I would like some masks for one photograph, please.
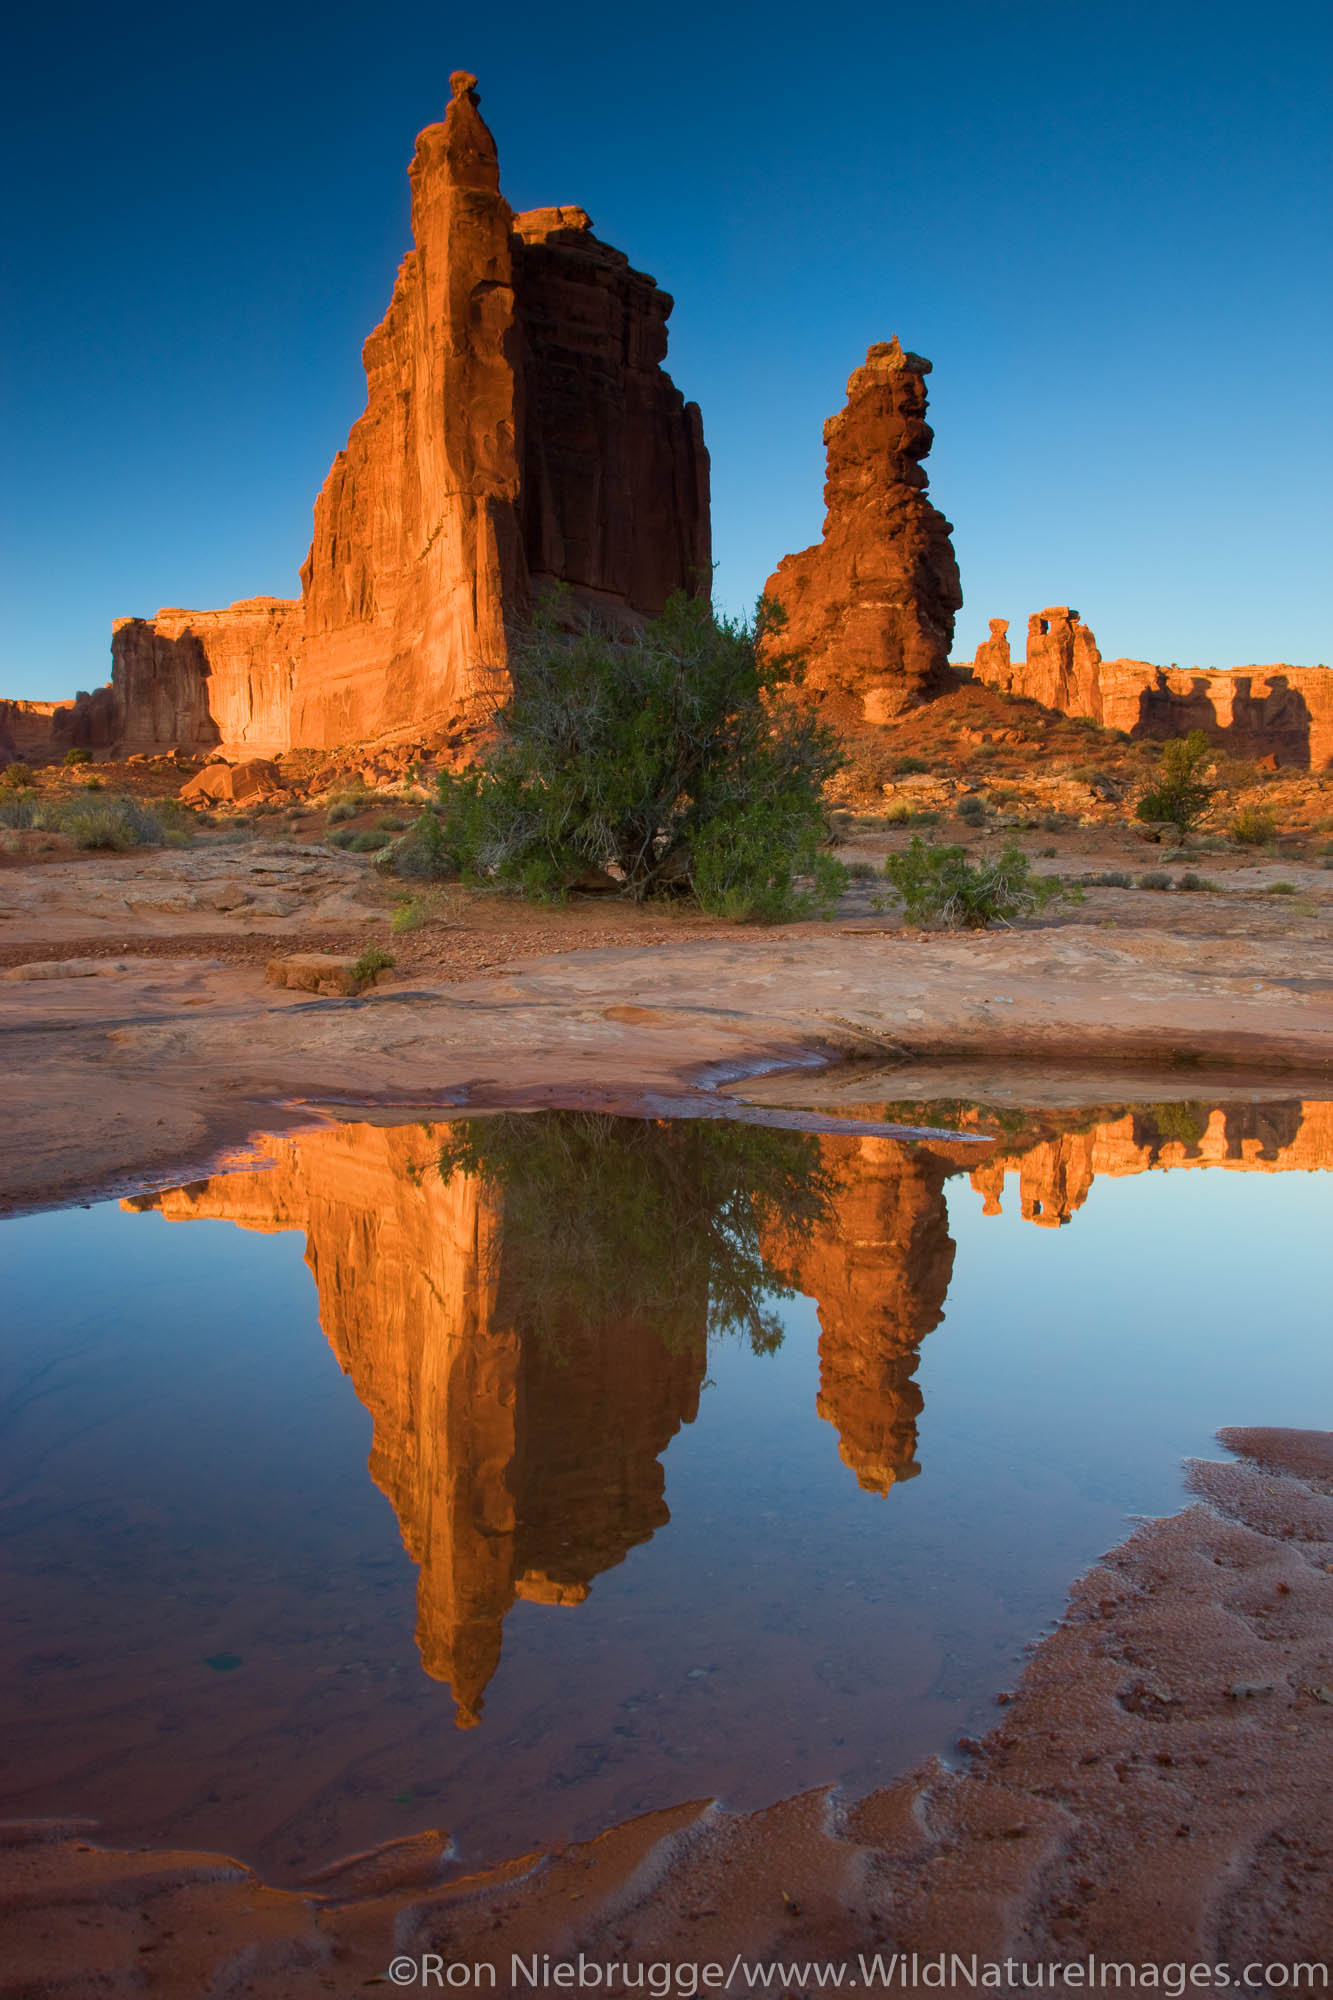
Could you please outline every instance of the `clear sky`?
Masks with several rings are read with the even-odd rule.
[[[475,70],[513,206],[582,203],[600,232],[676,296],[669,369],[702,410],[711,454],[719,600],[748,605],[782,555],[819,538],[823,426],[869,343],[892,335],[932,358],[932,496],[953,522],[966,599],[954,656],[970,655],[991,617],[1072,602],[1108,653],[1198,664],[1333,662],[1330,159],[1332,19],[1325,0],[924,0],[924,4],[553,6],[236,0],[229,8],[76,3],[23,10],[12,44],[1,138],[8,169],[1,693],[55,697],[107,678],[111,617],[298,591],[315,494],[365,399],[359,346],[384,309],[408,237],[406,168],[417,129],[442,115],[452,68]]]

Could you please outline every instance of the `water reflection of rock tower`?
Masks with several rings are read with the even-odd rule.
[[[821,1331],[818,1413],[839,1432],[840,1455],[863,1489],[881,1494],[916,1474],[917,1421],[924,1403],[915,1378],[921,1341],[941,1320],[954,1260],[943,1187],[954,1166],[944,1157],[888,1139],[826,1136],[820,1141],[825,1164],[838,1176],[839,1188],[831,1221],[803,1243],[773,1247],[775,1259],[789,1269],[799,1290],[816,1301]]]

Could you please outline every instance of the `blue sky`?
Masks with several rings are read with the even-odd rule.
[[[1333,661],[1330,117],[1331,18],[1322,0],[1273,5],[942,0],[937,4],[574,9],[240,2],[228,9],[74,6],[21,21],[0,132],[8,179],[0,693],[52,697],[106,678],[112,617],[298,590],[315,493],[365,400],[359,346],[383,312],[408,237],[406,168],[417,129],[443,114],[451,68],[476,70],[512,204],[582,203],[599,230],[675,295],[669,368],[701,406],[712,459],[718,599],[748,605],[782,555],[817,539],[822,519],[823,426],[870,342],[893,334],[932,359],[932,496],[953,522],[966,599],[954,654],[970,655],[991,617],[1074,603],[1109,653],[1199,664]]]

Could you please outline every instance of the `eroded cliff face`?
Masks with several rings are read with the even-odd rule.
[[[827,449],[826,514],[821,544],[784,558],[764,590],[787,617],[780,644],[805,658],[807,691],[818,695],[827,719],[842,729],[883,722],[949,685],[948,663],[956,613],[963,599],[948,521],[925,498],[928,481],[921,464],[934,439],[926,418],[928,360],[903,350],[896,338],[870,347],[865,363],[849,379],[847,405],[823,427]]]
[[[172,611],[116,624],[111,686],[78,699],[67,724],[69,740],[128,750],[216,748],[259,755],[423,735],[444,742],[474,724],[477,691],[503,686],[512,634],[544,586],[567,583],[580,604],[629,621],[659,612],[673,590],[710,591],[709,465],[697,406],[686,403],[662,368],[671,298],[595,235],[583,210],[557,207],[515,216],[500,191],[498,158],[471,75],[456,72],[446,118],[419,134],[411,171],[413,248],[402,262],[386,316],[364,344],[368,402],[318,496],[300,600],[249,600],[215,612]]]
[[[1029,618],[1026,659],[1016,662],[1011,659],[1007,620],[994,620],[971,665],[976,679],[1066,714],[1084,716],[1134,737],[1169,738],[1200,728],[1220,746],[1242,755],[1273,756],[1277,763],[1320,772],[1333,766],[1333,671],[1326,667],[1250,666],[1223,670],[1166,668],[1134,659],[1103,660],[1093,635],[1070,608],[1057,605]]]

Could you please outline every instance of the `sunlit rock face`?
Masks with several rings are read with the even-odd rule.
[[[127,749],[247,749],[255,754],[462,731],[480,685],[507,671],[512,631],[544,585],[567,584],[579,604],[621,621],[658,613],[674,589],[707,595],[711,585],[708,460],[697,406],[686,403],[663,369],[671,298],[595,235],[581,208],[551,208],[515,215],[500,192],[496,145],[481,115],[474,77],[457,72],[446,118],[419,134],[411,171],[413,248],[402,262],[387,313],[363,347],[368,402],[315,503],[313,538],[298,600],[257,599],[212,612],[172,611],[116,624],[112,683],[68,710],[67,740]]]
[[[994,619],[971,664],[975,679],[1065,714],[1083,716],[1135,737],[1170,738],[1201,728],[1213,741],[1239,755],[1272,756],[1279,764],[1321,772],[1333,765],[1333,671],[1327,667],[1249,666],[1220,670],[1166,668],[1136,659],[1103,660],[1092,632],[1069,607],[1055,605],[1029,618],[1025,660],[1012,660],[1006,620]]]
[[[924,381],[931,362],[903,350],[897,339],[870,347],[865,363],[849,378],[847,406],[826,423],[827,466],[823,539],[818,545],[784,558],[764,589],[766,597],[781,607],[787,623],[775,643],[801,655],[806,665],[805,689],[819,696],[824,717],[841,729],[883,722],[949,685],[949,651],[962,594],[949,523],[926,498],[927,476],[920,465],[932,446]]]

